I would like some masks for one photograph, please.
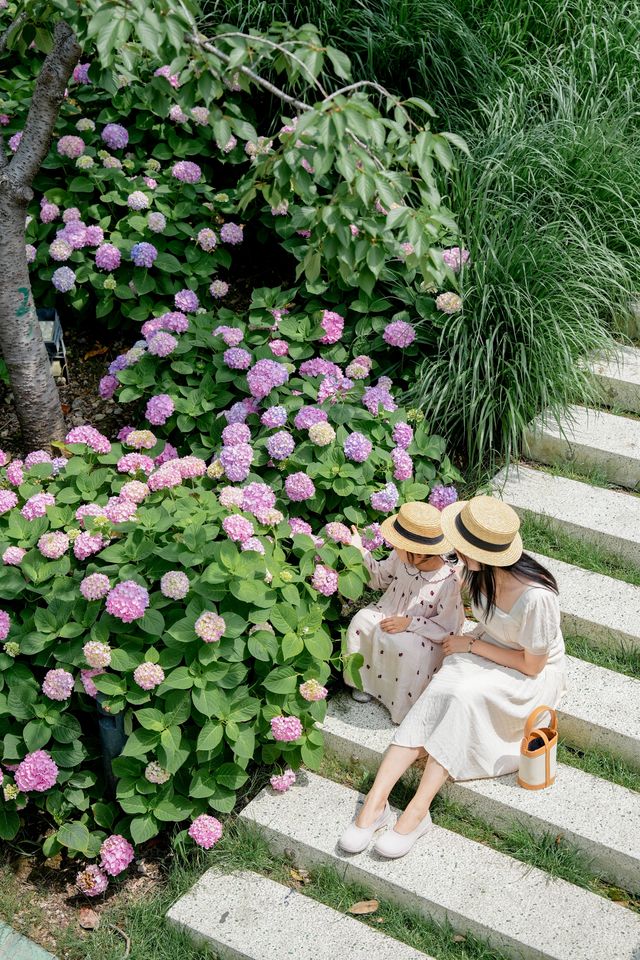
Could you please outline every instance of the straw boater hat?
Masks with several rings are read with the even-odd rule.
[[[398,547],[414,554],[437,555],[451,552],[451,545],[446,541],[442,532],[440,511],[429,504],[420,502],[410,502],[401,506],[399,512],[384,520],[381,526],[381,532],[386,541],[394,547]]]
[[[467,501],[456,502],[444,508],[441,515],[441,521],[443,532],[455,550],[472,559],[485,564],[498,567],[508,566],[516,562],[523,553],[523,544],[519,533],[520,521],[518,515],[509,505],[493,497],[482,495]]]

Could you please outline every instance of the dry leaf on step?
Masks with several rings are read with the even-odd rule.
[[[465,941],[465,936],[459,934],[455,934],[452,938],[453,942],[459,943]]]
[[[28,857],[21,856],[18,859],[15,873],[18,880],[25,881],[29,877],[34,865],[34,861]]]
[[[85,361],[92,358],[97,356],[101,356],[107,353],[107,347],[97,345],[93,348],[84,354],[83,360]]]
[[[47,858],[44,862],[44,866],[48,868],[53,870],[57,870],[61,869],[62,863],[62,853],[58,853],[51,857]]]
[[[379,902],[374,899],[373,900],[361,901],[355,903],[348,909],[348,913],[356,915],[362,915],[374,913],[379,909]]]
[[[300,883],[307,884],[310,882],[310,876],[308,872],[303,868],[297,869],[292,868],[290,871],[290,875],[292,879]]]
[[[99,913],[88,907],[82,907],[79,911],[78,921],[80,926],[84,929],[92,930],[98,928],[100,921]]]

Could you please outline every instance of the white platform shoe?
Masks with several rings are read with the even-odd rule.
[[[340,838],[338,843],[342,850],[349,853],[359,853],[366,849],[376,832],[386,826],[392,818],[393,815],[387,802],[383,811],[371,826],[365,828],[357,826],[354,820],[344,832]]]
[[[411,850],[418,839],[431,830],[433,826],[430,814],[428,812],[426,816],[414,830],[407,834],[400,834],[394,829],[387,831],[378,838],[374,847],[374,852],[387,858],[393,859],[401,857],[405,855]]]

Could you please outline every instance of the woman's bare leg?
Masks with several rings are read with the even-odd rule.
[[[394,828],[398,834],[406,834],[412,832],[426,816],[434,798],[449,776],[448,771],[437,762],[433,757],[429,756],[426,766],[416,793],[399,818]]]
[[[375,780],[366,798],[362,808],[356,820],[356,825],[365,828],[371,825],[382,812],[391,791],[400,778],[418,758],[426,755],[423,747],[413,748],[391,745],[386,752],[376,775]]]

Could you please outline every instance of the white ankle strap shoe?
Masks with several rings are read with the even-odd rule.
[[[387,831],[379,837],[374,847],[374,851],[380,855],[389,858],[398,858],[404,856],[411,850],[418,839],[431,830],[433,825],[429,812],[426,816],[413,831],[407,834],[400,834],[394,829]]]
[[[392,818],[392,814],[388,802],[382,813],[374,822],[370,827],[363,828],[356,825],[355,820],[350,825],[343,833],[338,842],[339,846],[346,852],[351,853],[359,853],[366,849],[376,832],[386,826]]]

